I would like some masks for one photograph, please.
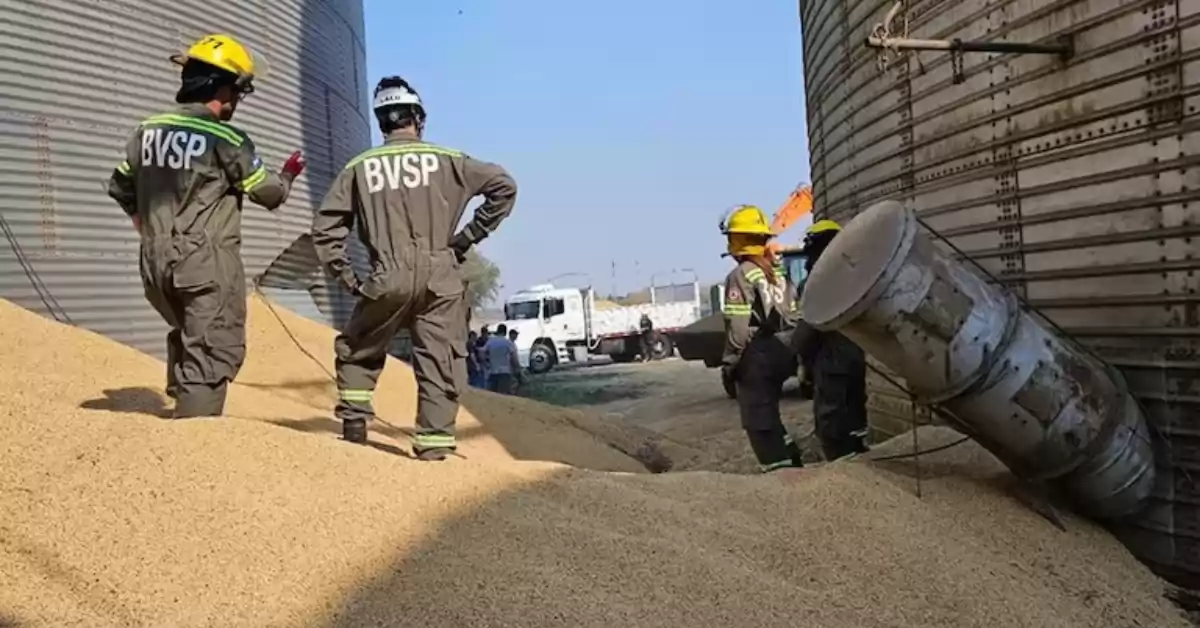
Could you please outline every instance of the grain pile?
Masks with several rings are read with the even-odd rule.
[[[521,626],[738,626],[797,625],[836,628],[919,626],[1187,626],[1160,594],[1161,585],[1105,534],[1077,519],[1062,534],[1003,493],[1003,471],[982,451],[966,445],[925,460],[924,499],[914,497],[908,464],[844,462],[790,476],[736,476],[703,472],[654,475],[583,469],[638,470],[639,465],[536,404],[478,393],[463,417],[466,459],[429,464],[397,455],[389,438],[372,448],[347,445],[324,431],[330,396],[313,365],[273,330],[259,302],[253,304],[251,356],[244,384],[236,387],[227,419],[171,423],[149,415],[160,408],[161,364],[87,332],[68,329],[0,301],[4,425],[0,441],[0,624],[18,626]],[[396,363],[382,393],[381,413],[400,430],[410,423],[411,383]],[[321,358],[331,332],[289,316],[302,340]]]

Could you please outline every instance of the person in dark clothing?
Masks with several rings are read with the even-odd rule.
[[[470,386],[478,388],[486,388],[486,382],[483,378],[483,370],[479,362],[479,355],[477,350],[478,338],[478,333],[472,330],[468,333],[466,349],[466,359],[468,375],[468,382]]]
[[[800,359],[806,372],[811,372],[813,381],[813,411],[817,435],[827,461],[853,454],[870,451],[866,441],[868,433],[865,353],[853,342],[838,332],[824,332],[813,329],[799,351]],[[831,220],[819,220],[809,228],[805,238],[806,268],[810,274],[820,256],[841,229],[839,224]]]
[[[514,383],[512,387],[512,394],[517,395],[526,382],[519,360],[519,350],[517,346],[517,341],[519,337],[519,332],[515,329],[508,330],[508,338],[512,344],[514,357],[513,364],[513,369],[515,374]]]
[[[364,443],[367,439],[367,422],[374,417],[372,396],[386,359],[388,345],[402,327],[412,331],[413,365],[418,387],[417,424],[412,446],[418,460],[443,460],[456,449],[455,428],[460,391],[466,382],[466,289],[461,267],[469,249],[490,235],[512,211],[518,193],[514,180],[502,167],[422,140],[427,115],[417,92],[401,77],[386,77],[376,87],[372,106],[385,142],[352,159],[338,175],[313,220],[313,243],[319,258],[334,277],[359,298],[349,323],[335,341],[339,401],[335,410],[347,442]],[[355,230],[370,257],[371,273],[365,280],[359,278],[350,262],[346,242]],[[471,199],[481,195],[486,200],[474,210],[474,218],[455,231]]]
[[[724,314],[726,335],[722,364],[722,376],[735,382],[741,422],[763,473],[803,465],[801,451],[784,426],[779,407],[784,382],[795,372],[795,352],[792,341],[798,319],[798,295],[782,266],[770,263],[766,253],[766,244],[772,236],[765,214],[756,206],[742,206],[733,211],[721,225],[722,232],[728,237],[728,252],[737,262],[737,267],[726,277]]]
[[[655,345],[656,338],[656,334],[653,323],[648,314],[643,314],[639,320],[640,338],[640,351],[643,362],[650,362],[653,358],[653,349]]]
[[[124,160],[113,170],[107,190],[131,220],[140,237],[139,266],[146,299],[168,325],[166,394],[175,399],[174,418],[217,416],[223,414],[229,382],[234,380],[245,360],[246,282],[241,254],[241,225],[244,198],[273,211],[287,200],[293,180],[305,169],[301,152],[294,152],[278,173],[267,169],[248,134],[228,123],[242,99],[252,93],[257,60],[245,46],[227,35],[208,35],[171,60],[181,66],[180,87],[175,98],[178,108],[143,119],[126,143]]]

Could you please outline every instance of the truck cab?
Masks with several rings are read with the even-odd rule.
[[[542,372],[557,362],[571,360],[568,349],[573,340],[586,338],[587,322],[585,315],[585,292],[575,288],[557,288],[551,284],[539,284],[518,292],[507,299],[504,305],[505,324],[509,330],[515,330],[519,333],[516,342],[521,366],[535,372]]]
[[[641,332],[639,325],[642,316],[648,316],[654,325],[657,340],[650,349],[650,359],[659,359],[673,354],[672,333],[699,319],[699,285],[695,282],[681,285],[687,298],[678,301],[656,302],[651,287],[651,303],[598,309],[592,288],[558,288],[551,284],[536,285],[516,293],[507,299],[504,306],[506,328],[519,332],[516,344],[522,366],[534,374],[546,372],[558,364],[587,361],[592,356],[608,356],[618,362],[629,362],[639,356]]]

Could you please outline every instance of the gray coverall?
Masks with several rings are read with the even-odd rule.
[[[140,268],[146,298],[171,329],[167,336],[167,394],[176,399],[175,418],[219,415],[223,412],[228,382],[234,380],[245,358],[246,285],[241,255],[241,215],[244,196],[271,210],[285,202],[291,184],[265,168],[252,142],[244,132],[221,121],[201,104],[185,104],[171,112],[149,117],[136,128],[126,145],[126,157],[112,173],[107,192],[131,218],[140,218]]]
[[[386,360],[388,344],[402,327],[412,331],[413,363],[418,388],[417,425],[413,445],[414,451],[455,448],[454,430],[460,390],[465,387],[466,317],[465,283],[451,240],[470,199],[481,194],[486,200],[460,232],[472,246],[485,238],[511,213],[516,197],[516,184],[503,168],[423,141],[405,130],[390,133],[382,146],[372,148],[350,161],[337,178],[313,221],[313,240],[319,259],[346,288],[360,297],[348,324],[335,341],[339,401],[334,412],[341,421],[373,419],[372,395]],[[369,255],[370,276],[360,280],[347,257],[347,241],[354,226]]]
[[[769,472],[782,468],[803,466],[801,453],[782,423],[779,405],[784,382],[796,372],[796,353],[792,339],[798,316],[797,295],[782,267],[776,267],[775,282],[769,281],[763,270],[750,261],[740,261],[739,265],[726,277],[724,314],[726,327],[726,343],[722,367],[730,372],[736,384],[741,421],[762,471]]]

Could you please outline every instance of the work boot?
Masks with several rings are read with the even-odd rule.
[[[173,419],[181,420],[186,419],[220,417],[223,413],[227,391],[227,383],[223,382],[216,385],[195,385],[177,390],[176,402],[172,414]]]
[[[802,453],[797,444],[793,442],[787,442],[787,452],[795,468],[802,468],[804,465]]]
[[[414,453],[419,460],[426,461],[441,461],[445,459],[455,451],[449,448],[430,448],[432,449],[418,450],[414,449]]]
[[[342,433],[345,441],[357,444],[365,444],[368,439],[368,430],[366,420],[362,419],[343,420]]]

